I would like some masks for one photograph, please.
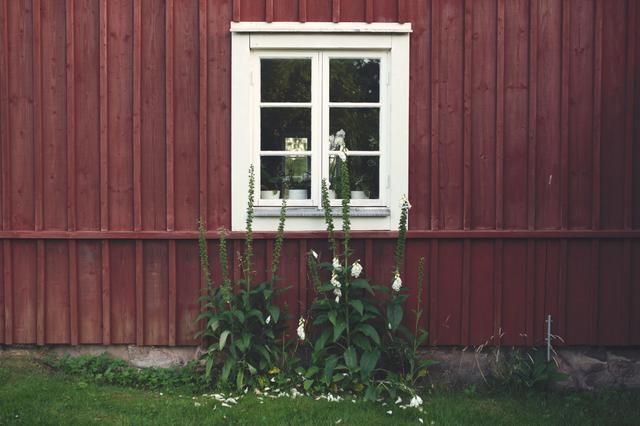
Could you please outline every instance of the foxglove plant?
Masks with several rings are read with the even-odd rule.
[[[280,261],[286,211],[286,202],[282,205],[270,280],[252,286],[253,266],[253,243],[252,226],[254,215],[254,171],[252,166],[249,171],[249,183],[246,231],[244,254],[241,258],[242,278],[234,283],[229,275],[225,230],[220,230],[219,253],[222,282],[221,286],[216,286],[210,270],[204,221],[200,220],[199,231],[199,246],[201,266],[206,283],[206,294],[199,299],[203,302],[202,312],[196,319],[204,325],[197,334],[203,338],[207,346],[203,356],[206,361],[205,375],[208,380],[216,378],[216,385],[222,388],[228,388],[232,382],[238,391],[248,385],[257,383],[257,379],[274,367],[280,355],[280,341],[284,339],[286,312],[282,313],[272,300],[276,292],[274,285]]]

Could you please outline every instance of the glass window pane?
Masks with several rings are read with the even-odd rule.
[[[376,199],[380,198],[379,183],[380,185],[380,161],[378,156],[347,156],[347,163],[349,168],[351,199]],[[335,198],[341,198],[342,178],[342,162],[339,157],[331,155],[329,161],[330,189],[335,191]],[[330,197],[334,197],[334,193],[330,193]]]
[[[356,58],[358,59],[330,59],[330,102],[379,102],[380,59]]]
[[[261,199],[273,199],[282,198],[282,193],[288,199],[309,199],[311,190],[311,158],[308,156],[262,156],[261,161]]]
[[[282,150],[285,151],[307,151],[311,150],[311,108],[261,108],[261,150],[266,151]]]
[[[338,150],[343,140],[348,150],[355,151],[375,151],[379,150],[379,108],[330,108],[330,150]]]
[[[311,59],[261,59],[261,98],[262,102],[311,102]]]

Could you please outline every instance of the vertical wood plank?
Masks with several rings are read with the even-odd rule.
[[[503,197],[504,191],[504,149],[505,103],[505,6],[505,0],[498,0],[497,6],[496,53],[496,126],[495,133],[496,137],[495,162],[495,176],[496,180],[495,189],[495,228],[498,230],[503,229],[504,223],[504,201]]]
[[[569,0],[563,0],[562,7],[561,40],[561,102],[560,121],[561,125],[560,148],[560,225],[561,229],[568,229],[569,193],[569,91],[570,83],[569,79],[570,73],[570,46],[571,24],[571,11],[570,7],[571,3]]]
[[[108,172],[109,168],[108,159],[108,84],[108,19],[107,0],[100,0],[100,72],[100,225],[101,230],[105,231],[109,229],[109,185],[108,180],[109,176]]]
[[[240,10],[241,6],[241,0],[233,0],[232,13],[232,18],[234,22],[239,22],[241,18]]]
[[[303,22],[301,23],[307,22],[307,0],[299,0],[298,7],[299,13],[298,11],[299,17],[299,22]]]
[[[430,5],[424,2],[410,2],[411,8],[404,1],[406,17],[411,16],[413,33],[410,38],[410,75],[415,77],[410,78],[410,91],[412,98],[410,103],[409,138],[409,198],[414,207],[409,211],[409,229],[429,229],[431,224],[430,211],[430,191],[431,160],[430,153],[431,91],[430,58],[431,52]]]
[[[600,229],[601,205],[600,207],[601,191],[601,146],[602,124],[602,64],[603,26],[603,0],[596,0],[594,39],[594,79],[593,134],[593,179],[592,188],[593,192],[592,197],[592,230]]]
[[[43,170],[44,166],[43,159],[43,108],[42,101],[43,97],[42,88],[43,73],[42,64],[42,9],[41,0],[33,0],[33,8],[32,12],[33,26],[33,71],[33,105],[34,111],[33,120],[34,118],[33,127],[35,147],[34,175],[35,183],[35,199],[34,226],[36,231],[42,230],[44,226],[43,177]]]
[[[365,19],[367,23],[369,23],[373,22],[374,10],[374,4],[373,0],[366,0],[365,11]]]
[[[143,243],[142,240],[136,240],[135,245],[135,277],[136,299],[135,303],[136,309],[135,321],[136,325],[136,345],[140,346],[144,345],[144,324],[145,320],[144,309],[145,305],[144,276],[144,267],[143,263],[144,259]]]
[[[494,244],[494,254],[495,252],[494,261],[494,291],[493,295],[494,299],[494,317],[493,338],[494,336],[493,344],[499,346],[502,344],[503,324],[502,319],[503,271],[503,257],[504,247],[502,239],[497,239]]]
[[[168,261],[169,289],[168,293],[169,303],[168,311],[169,310],[168,326],[169,340],[169,346],[176,346],[176,323],[177,293],[176,254],[176,240],[169,240]]]
[[[440,209],[439,160],[440,132],[439,113],[441,100],[440,97],[440,68],[441,32],[441,19],[438,13],[438,9],[434,0],[431,9],[431,32],[432,36],[431,49],[431,139],[431,175],[430,180],[431,184],[430,219],[430,226],[432,230],[436,230],[440,229]]]
[[[559,277],[558,300],[558,323],[554,333],[562,337],[567,336],[567,302],[568,296],[567,292],[568,284],[568,241],[564,238],[560,243]],[[561,343],[556,340],[556,344]]]
[[[109,240],[102,240],[101,254],[102,260],[101,279],[102,277],[102,312],[103,316],[102,321],[102,345],[111,345],[111,309],[110,274],[110,245]]]
[[[400,0],[397,2],[398,10],[398,22],[400,23],[404,23],[410,20],[412,15],[411,15],[409,11],[412,8],[408,5],[411,4],[415,4],[419,2],[412,2]]]
[[[3,260],[4,268],[3,272],[4,300],[4,323],[5,327],[4,338],[4,343],[9,344],[13,344],[13,272],[12,249],[11,241],[6,238],[3,242]]]
[[[76,230],[77,226],[77,184],[76,161],[76,94],[75,51],[75,13],[73,0],[66,0],[66,73],[67,133],[67,230]],[[72,328],[72,341],[74,336],[73,326]],[[77,342],[77,328],[75,336]]]
[[[468,230],[471,226],[471,124],[471,94],[472,90],[471,83],[472,56],[473,30],[473,1],[464,0],[464,27],[463,32],[464,36],[463,49],[463,220],[463,229]]]
[[[308,295],[307,264],[307,242],[304,238],[299,241],[299,252],[298,256],[299,264],[298,268],[299,272],[298,277],[298,293],[299,311],[301,317],[307,312],[308,306]]]
[[[68,255],[69,293],[70,321],[70,339],[71,345],[78,345],[79,341],[79,328],[78,285],[78,261],[77,240],[70,240],[69,243]]]
[[[37,286],[36,293],[37,307],[36,330],[36,343],[39,345],[44,345],[46,341],[45,330],[45,313],[46,299],[45,282],[46,278],[45,269],[46,264],[45,251],[45,241],[40,238],[37,242],[36,264],[37,272]]]
[[[341,5],[340,4],[340,0],[333,0],[332,5],[332,21],[336,23],[341,21],[340,20],[340,9]]]
[[[142,76],[142,0],[134,0],[133,7],[133,115],[132,113],[133,121],[132,131],[133,139],[133,200],[134,222],[134,230],[142,230],[142,163],[141,140],[141,108],[142,86],[141,82]]]
[[[429,341],[431,345],[437,345],[438,341],[438,324],[436,319],[438,316],[438,280],[439,266],[438,239],[431,239],[430,256],[430,273],[429,277],[430,285],[430,289],[429,320],[428,324],[429,336],[430,336]]]
[[[631,229],[633,225],[632,213],[633,209],[633,164],[634,152],[633,148],[634,142],[634,99],[635,91],[634,84],[640,84],[640,79],[637,78],[637,74],[635,63],[637,59],[635,56],[636,52],[637,35],[638,29],[636,23],[636,12],[638,8],[638,0],[629,0],[627,12],[627,50],[626,54],[627,58],[625,101],[625,134],[624,163],[624,212],[623,223],[625,229]]]
[[[562,4],[562,22],[561,35],[562,39],[561,80],[561,84],[562,92],[560,98],[561,105],[560,108],[560,229],[567,229],[569,225],[569,82],[570,60],[571,26],[571,4],[569,0],[564,0]]]
[[[529,118],[528,125],[529,129],[528,152],[528,212],[527,217],[528,229],[533,230],[535,226],[536,199],[535,195],[536,187],[536,147],[537,95],[537,81],[538,33],[538,0],[531,0],[530,7],[529,58]]]
[[[461,343],[464,345],[471,345],[470,336],[470,285],[471,277],[470,279],[471,269],[471,243],[469,239],[465,239],[463,245],[463,268],[462,289],[461,293],[462,297],[461,304],[462,304],[461,321]]]
[[[265,0],[266,2],[266,16],[265,21],[268,22],[273,22],[274,16],[274,3],[273,5],[274,0]]]
[[[8,38],[9,28],[8,12],[7,8],[8,0],[2,1],[2,20],[6,23],[2,28],[2,51],[0,55],[0,119],[2,122],[2,129],[0,135],[2,162],[2,170],[1,174],[2,184],[2,226],[4,230],[10,229],[10,197],[8,196],[10,183],[10,173],[9,148],[11,129],[11,123],[9,119],[10,102],[9,97],[9,49]]]
[[[167,151],[166,158],[166,176],[167,182],[166,186],[167,190],[166,197],[167,209],[167,230],[170,231],[174,230],[174,211],[175,207],[174,188],[174,138],[175,134],[174,127],[174,56],[174,0],[167,0],[166,7],[166,46],[165,50],[166,66],[166,147]]]
[[[598,320],[599,316],[599,286],[601,285],[599,281],[600,271],[600,241],[597,239],[593,239],[591,249],[591,271],[590,300],[591,302],[589,319],[590,323],[590,333],[589,338],[595,345],[600,343]]]
[[[535,303],[536,299],[535,284],[536,256],[535,250],[536,248],[535,240],[530,239],[527,242],[526,286],[526,299],[524,308],[526,313],[525,322],[525,329],[526,337],[519,339],[520,342],[530,346],[534,344],[535,318]]]
[[[208,83],[207,134],[207,151],[208,196],[207,211],[208,215],[206,219],[209,229],[216,229],[220,227],[231,227],[231,210],[229,204],[231,197],[231,160],[230,125],[231,121],[229,103],[231,98],[230,75],[230,65],[231,61],[229,23],[231,10],[228,3],[215,1],[210,3],[208,7],[208,58],[217,58],[208,65]]]
[[[205,221],[208,216],[207,209],[208,187],[208,166],[207,129],[208,83],[208,30],[207,25],[208,19],[207,4],[207,0],[200,0],[198,17],[199,21],[199,65],[200,69],[199,78],[199,179],[199,195],[200,219]]]

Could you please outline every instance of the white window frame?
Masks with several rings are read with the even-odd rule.
[[[260,57],[312,57],[312,135],[322,135],[321,140],[312,140],[312,170],[321,170],[322,177],[328,177],[329,169],[327,152],[321,147],[328,136],[328,85],[321,86],[317,82],[320,72],[324,80],[328,78],[328,61],[334,57],[379,57],[381,61],[380,84],[380,198],[376,200],[353,200],[352,230],[394,230],[400,217],[400,199],[408,190],[408,125],[409,103],[409,42],[410,24],[380,23],[371,24],[355,23],[277,23],[244,22],[231,24],[232,40],[232,125],[231,129],[232,179],[232,230],[245,230],[248,179],[247,170],[252,163],[256,169],[256,188],[260,188],[259,182],[260,130],[259,126],[260,108],[260,78],[259,65]],[[320,181],[313,178],[310,199],[290,208],[286,228],[290,231],[313,231],[326,229],[320,206]],[[256,216],[253,227],[257,231],[274,231],[277,227],[277,209],[283,200],[259,200],[259,190],[256,190]],[[342,226],[339,217],[335,217],[336,227]],[[332,200],[332,205],[339,206],[341,200]],[[319,93],[321,87],[326,93]]]

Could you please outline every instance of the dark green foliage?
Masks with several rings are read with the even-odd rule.
[[[105,353],[97,356],[89,355],[82,355],[74,358],[67,354],[61,357],[49,355],[43,358],[43,364],[63,373],[81,377],[87,380],[98,383],[125,386],[143,389],[158,390],[169,392],[179,390],[186,393],[196,393],[206,391],[209,387],[202,374],[202,370],[196,362],[191,362],[184,366],[169,368],[137,368],[129,366],[124,360],[115,358]]]
[[[272,302],[276,292],[273,286],[277,272],[275,269],[270,280],[256,285],[251,285],[251,278],[253,274],[252,255],[253,187],[253,167],[249,172],[249,200],[247,210],[247,229],[244,254],[242,261],[243,278],[234,284],[228,276],[226,241],[224,231],[220,233],[219,250],[224,285],[217,287],[211,278],[207,282],[207,293],[201,297],[202,311],[196,320],[202,322],[203,327],[197,335],[204,338],[207,348],[204,357],[206,361],[205,376],[219,387],[240,390],[253,385],[273,367],[283,362],[284,349],[281,344],[285,326],[286,315]],[[280,219],[280,223],[272,267],[278,269],[283,236],[286,205],[283,203]],[[204,226],[201,226],[199,238],[201,266],[204,271],[205,277],[210,276]]]
[[[502,355],[498,355],[492,380],[494,389],[499,391],[518,392],[536,390],[545,390],[554,382],[562,381],[568,379],[567,375],[558,371],[557,365],[555,360],[547,361],[543,348],[534,347],[529,349],[521,348],[514,348],[510,351],[502,351]]]

